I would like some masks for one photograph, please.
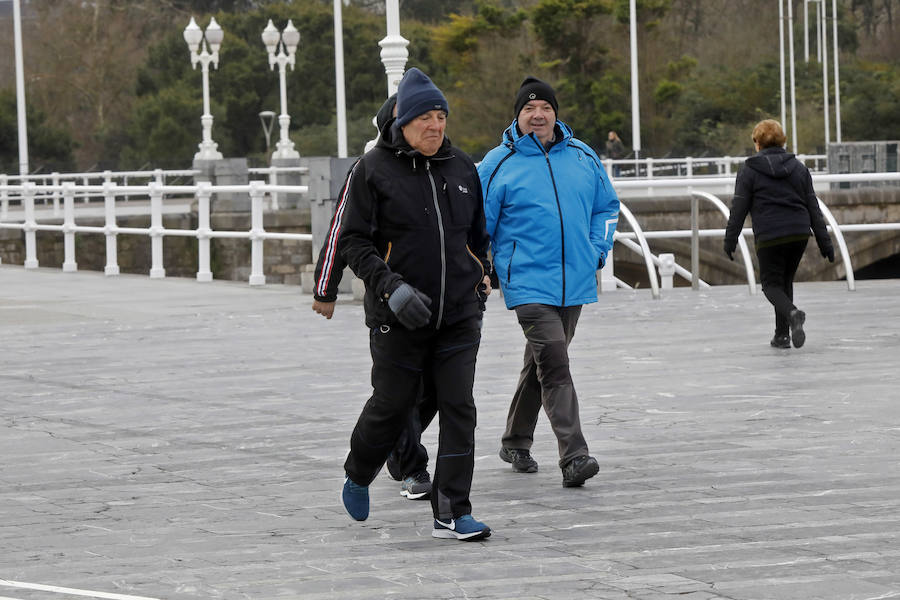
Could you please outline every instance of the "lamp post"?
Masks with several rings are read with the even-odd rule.
[[[24,176],[29,174],[28,148],[24,78],[21,13],[20,0],[13,0],[14,43],[17,103],[17,122],[18,134],[19,168],[20,175]]]
[[[270,19],[262,34],[262,40],[267,49],[270,68],[274,70],[276,63],[279,69],[280,93],[281,113],[278,118],[280,129],[280,138],[276,145],[276,149],[272,156],[273,159],[297,159],[299,155],[288,135],[290,117],[287,113],[286,86],[286,65],[290,65],[293,71],[295,64],[295,57],[300,38],[300,33],[289,19],[286,28],[281,32],[275,27]]]
[[[382,49],[380,55],[386,71],[388,96],[397,92],[400,81],[403,75],[409,54],[407,48],[409,41],[400,35],[399,0],[386,0],[385,6],[387,35],[379,43]]]
[[[203,113],[201,117],[202,131],[202,140],[199,146],[199,151],[194,155],[194,160],[215,160],[222,159],[223,155],[217,151],[217,144],[212,140],[211,133],[213,118],[210,112],[209,89],[209,66],[211,62],[216,69],[218,65],[219,51],[224,35],[223,31],[213,17],[205,32],[200,29],[192,17],[184,32],[184,38],[190,50],[192,67],[196,69],[197,62],[201,64],[203,93]]]

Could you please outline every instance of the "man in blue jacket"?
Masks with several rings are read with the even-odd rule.
[[[509,412],[499,456],[518,472],[535,473],[539,466],[529,453],[538,416],[542,405],[558,441],[563,487],[578,487],[599,471],[599,464],[590,454],[581,430],[577,397],[569,369],[568,346],[573,337],[582,305],[597,301],[596,271],[602,268],[611,249],[619,211],[619,200],[594,150],[574,137],[571,129],[557,118],[558,105],[553,88],[543,81],[528,76],[517,93],[514,122],[504,131],[501,144],[489,152],[479,166],[485,206],[486,229],[491,239],[492,258],[507,307],[515,310],[526,339],[524,364]]]

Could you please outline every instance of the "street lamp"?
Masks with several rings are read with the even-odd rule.
[[[212,17],[205,33],[199,28],[192,16],[190,22],[184,31],[184,38],[191,52],[191,62],[194,69],[199,61],[202,68],[203,106],[204,113],[201,117],[202,131],[203,138],[193,160],[215,160],[222,159],[223,155],[217,151],[217,144],[212,140],[211,133],[213,118],[210,112],[209,89],[208,75],[210,62],[217,69],[219,56],[218,52],[224,36],[223,30]]]
[[[273,111],[267,111],[260,111],[259,116],[261,121],[266,142],[266,153],[268,154],[270,147],[270,141],[272,129],[276,115]]]
[[[273,71],[276,64],[279,68],[281,113],[278,118],[280,129],[280,138],[276,145],[276,151],[272,154],[272,159],[290,159],[299,158],[299,153],[295,150],[294,144],[288,137],[290,117],[287,113],[286,86],[286,65],[290,64],[292,71],[295,66],[295,55],[300,39],[300,33],[289,20],[283,32],[279,32],[270,19],[261,36],[267,50],[270,67]]]

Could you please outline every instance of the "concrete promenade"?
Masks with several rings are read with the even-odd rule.
[[[515,474],[496,455],[523,348],[522,333],[497,294],[488,302],[475,391],[479,414],[473,495],[474,515],[495,529],[488,541],[469,543],[431,538],[430,504],[401,498],[398,485],[383,472],[371,487],[372,515],[361,525],[348,518],[338,500],[350,431],[369,392],[369,356],[360,303],[341,301],[331,322],[317,316],[297,287],[116,276],[2,265],[0,269],[0,599],[31,600],[355,599],[870,600],[900,597],[900,280],[860,281],[854,293],[842,282],[797,284],[796,303],[808,313],[806,347],[777,351],[767,345],[773,329],[772,311],[761,293],[751,296],[745,286],[669,290],[657,301],[646,291],[609,293],[584,310],[571,353],[584,431],[602,469],[583,489],[562,489],[554,439],[544,416],[539,421],[533,453],[541,465],[538,474]],[[436,427],[422,438],[433,453]]]

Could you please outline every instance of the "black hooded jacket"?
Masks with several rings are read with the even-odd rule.
[[[751,215],[753,232],[757,244],[783,238],[814,233],[818,245],[823,254],[833,248],[813,186],[809,171],[794,155],[779,147],[765,148],[745,161],[745,166],[737,175],[733,200],[725,236],[725,249],[730,252],[734,251],[747,214]]]
[[[386,300],[405,281],[431,298],[431,328],[481,314],[479,287],[484,276],[491,272],[487,255],[489,240],[486,232],[481,186],[474,164],[468,156],[445,140],[435,156],[425,157],[408,145],[400,130],[391,121],[384,128],[376,146],[362,157],[353,170],[347,183],[346,203],[340,235],[339,248],[348,265],[366,285],[365,308],[367,326],[398,323]]]

